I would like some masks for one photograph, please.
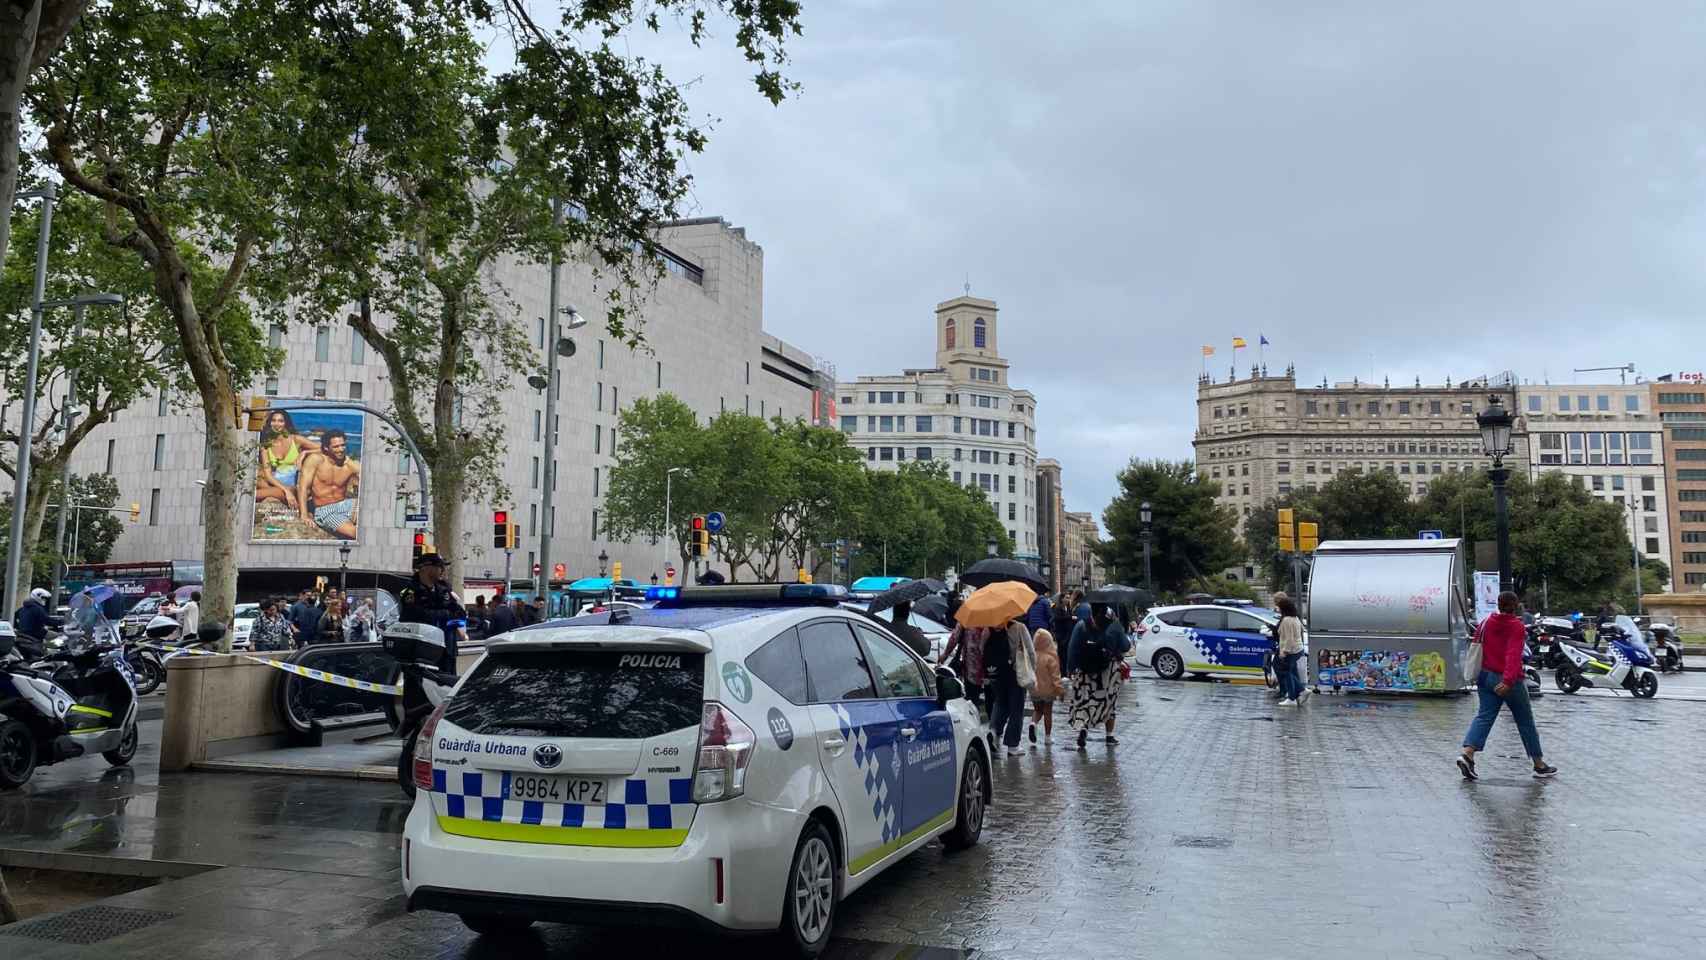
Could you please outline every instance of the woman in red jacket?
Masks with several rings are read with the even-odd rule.
[[[1558,771],[1545,762],[1523,674],[1522,658],[1526,640],[1526,628],[1518,616],[1519,600],[1515,593],[1507,591],[1499,595],[1497,612],[1488,617],[1479,628],[1483,654],[1482,669],[1477,679],[1479,710],[1465,737],[1461,754],[1456,761],[1464,779],[1478,780],[1474,758],[1476,752],[1483,750],[1501,705],[1508,706],[1517,726],[1536,778],[1550,778]]]

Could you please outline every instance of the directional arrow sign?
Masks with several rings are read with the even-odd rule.
[[[706,515],[706,529],[712,533],[720,533],[723,529],[725,525],[725,516],[720,512],[712,512]]]

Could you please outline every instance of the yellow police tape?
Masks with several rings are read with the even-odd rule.
[[[402,695],[402,685],[378,683],[352,678],[275,659],[258,657],[240,653],[227,654],[270,666],[283,671],[307,678],[363,691],[394,695]],[[147,648],[168,653],[167,660],[176,655],[209,656],[221,655],[213,651],[192,647],[179,647],[148,644]]]

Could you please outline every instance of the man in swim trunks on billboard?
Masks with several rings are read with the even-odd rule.
[[[360,463],[348,459],[347,436],[343,430],[334,428],[326,431],[321,439],[321,451],[306,458],[301,469],[298,485],[298,501],[301,521],[312,522],[328,533],[340,539],[353,540],[357,535],[356,512],[360,470]]]

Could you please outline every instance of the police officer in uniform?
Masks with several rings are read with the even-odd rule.
[[[451,621],[467,621],[467,612],[445,581],[446,564],[442,556],[432,551],[413,558],[414,577],[399,595],[399,622],[429,624],[443,630],[446,644],[445,659],[440,668],[454,673],[457,658],[457,640],[462,629],[446,626]]]

